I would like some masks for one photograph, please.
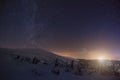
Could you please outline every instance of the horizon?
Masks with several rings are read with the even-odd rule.
[[[6,49],[17,50],[15,49],[20,50],[33,50],[31,49],[36,50],[42,51],[40,50],[46,51],[59,56],[73,59],[80,60],[78,59],[83,60],[95,60],[99,61],[100,59],[99,58],[101,57],[91,58],[86,58],[82,57],[84,58],[80,57],[77,57],[69,55],[62,55],[51,51],[40,48],[4,48],[0,47],[0,49]],[[105,62],[106,60],[111,61],[120,61],[120,59],[118,59],[112,58],[114,59],[108,58],[104,58]],[[37,57],[37,56],[36,55],[36,57]]]
[[[1,11],[0,18],[0,47],[11,48],[41,48],[55,53],[59,55],[67,56],[77,58],[77,57],[90,59],[97,58],[104,56],[108,59],[120,59],[120,22],[119,24],[120,18],[120,1],[118,0],[87,0],[81,0],[77,1],[67,0],[66,1],[62,0],[58,1],[54,0],[1,0],[0,3],[0,13]]]

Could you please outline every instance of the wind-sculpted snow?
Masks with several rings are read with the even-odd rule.
[[[116,76],[109,74],[111,75],[101,75],[95,72],[89,73],[92,71],[88,71],[91,70],[92,70],[92,68],[90,69],[89,70],[82,67],[82,70],[81,67],[78,65],[74,65],[73,67],[73,60],[69,61],[71,60],[64,59],[64,57],[58,56],[48,52],[44,53],[46,51],[41,51],[42,53],[40,54],[37,53],[40,52],[40,49],[39,51],[35,50],[22,50],[4,49],[0,50],[0,80],[120,80],[120,76]],[[51,58],[48,58],[49,56],[53,58],[55,59],[53,60],[48,60]],[[33,53],[36,52],[35,54]],[[43,58],[40,57],[42,56]],[[38,56],[39,55],[39,58]]]

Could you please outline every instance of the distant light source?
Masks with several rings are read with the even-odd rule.
[[[106,61],[108,59],[104,56],[100,56],[98,59],[98,62],[101,64],[99,65],[103,65]]]
[[[97,59],[101,61],[102,61],[106,59],[104,56],[101,56]]]

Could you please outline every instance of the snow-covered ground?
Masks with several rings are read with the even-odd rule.
[[[62,59],[66,60],[60,56],[60,57],[51,53],[47,52],[45,54],[45,51],[40,51],[43,53],[38,55],[40,56],[37,55],[39,54],[35,54],[33,53],[37,51],[33,51],[33,50],[29,52],[31,55],[31,57],[28,53],[29,49],[28,51],[24,50],[11,50],[13,51],[4,49],[0,50],[0,80],[120,80],[120,76],[115,77],[117,76],[101,75],[97,74],[85,75],[75,75],[73,71],[69,72],[66,72],[64,67],[57,67],[58,71],[59,69],[59,74],[57,74],[51,71],[54,69],[54,65],[52,64],[52,60],[49,61],[51,62],[49,63],[45,63],[44,61],[48,62],[49,60],[54,58],[54,61],[56,57],[62,60],[64,60]],[[31,62],[21,59],[21,57],[24,58],[29,57],[31,60],[32,56],[38,56],[36,57],[40,58],[40,62],[38,64],[34,64]],[[20,58],[19,59],[17,55],[20,55]],[[26,55],[24,55],[24,54],[28,54]],[[41,55],[42,57],[42,58],[40,57]],[[23,55],[22,55],[20,54],[23,54]],[[45,55],[42,55],[43,54]]]

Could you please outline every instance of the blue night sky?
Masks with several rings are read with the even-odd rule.
[[[62,55],[78,56],[83,57],[87,57],[85,56],[90,54],[88,53],[91,51],[105,49],[103,50],[108,51],[111,56],[117,56],[116,59],[120,59],[120,1],[118,0],[1,0],[0,3],[0,47],[11,48],[30,48],[32,47],[37,48],[41,48],[55,52]],[[92,54],[94,55],[98,54],[96,53],[97,54]]]

